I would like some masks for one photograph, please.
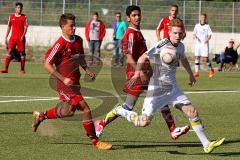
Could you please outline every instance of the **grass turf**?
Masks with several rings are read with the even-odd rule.
[[[35,97],[2,97],[5,96],[27,96],[50,97],[56,97],[55,91],[49,87],[49,77],[44,70],[42,64],[32,63],[26,65],[26,75],[19,75],[19,64],[11,64],[9,74],[0,74],[0,123],[0,159],[69,159],[73,160],[78,159],[137,159],[208,159],[240,159],[240,132],[239,115],[240,93],[213,93],[191,94],[188,95],[194,105],[198,108],[208,136],[212,140],[217,138],[226,137],[226,141],[224,145],[217,149],[211,154],[204,154],[201,146],[194,132],[190,132],[176,141],[172,141],[165,123],[161,116],[157,113],[151,125],[146,128],[136,128],[125,120],[120,118],[115,121],[106,128],[102,138],[103,139],[113,144],[113,150],[109,151],[99,151],[93,148],[81,125],[80,120],[68,121],[59,119],[46,121],[41,125],[37,133],[31,132],[32,114],[33,110],[43,111],[54,106],[58,101],[54,100],[40,101],[10,102],[2,102],[10,100],[21,100],[32,99]],[[177,79],[181,88],[185,91],[205,91],[228,90],[236,90],[240,91],[239,83],[240,73],[217,73],[215,77],[210,80],[207,76],[207,72],[201,72],[200,76],[197,80],[196,86],[190,87],[187,85],[188,79],[184,71],[178,70]],[[112,81],[110,67],[104,66],[94,83],[84,82],[80,82],[85,88],[84,92],[86,96],[97,96],[101,95],[114,96],[121,87],[116,79]],[[100,99],[87,99],[88,104],[94,109],[106,100],[109,110],[116,101],[111,101],[114,97],[107,97]],[[189,121],[177,109],[171,109],[178,126],[186,125]],[[136,106],[136,109],[140,114],[143,101],[141,97]],[[118,69],[112,72],[113,77],[123,76],[123,72],[120,73]],[[100,113],[100,117],[105,116]]]

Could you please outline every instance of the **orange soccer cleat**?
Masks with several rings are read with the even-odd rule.
[[[112,144],[100,141],[98,141],[95,146],[97,149],[102,150],[110,150],[112,148]]]
[[[215,74],[214,69],[211,69],[209,73],[209,78],[212,78]]]

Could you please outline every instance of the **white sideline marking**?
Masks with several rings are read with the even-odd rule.
[[[0,101],[0,103],[4,103],[17,102],[21,102],[38,101],[44,101],[59,100],[59,98],[57,97],[49,97],[27,96],[6,96],[0,95],[0,98],[29,98],[27,99],[22,99],[8,100],[4,100]],[[195,91],[183,92],[186,94],[197,94],[214,93],[240,93],[240,91],[225,91],[217,90],[215,91]],[[88,99],[105,98],[110,98],[117,97],[117,98],[121,97],[125,97],[127,95],[121,95],[119,96],[98,96],[90,97],[86,96],[83,98]]]

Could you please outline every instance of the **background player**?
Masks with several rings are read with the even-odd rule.
[[[143,104],[142,115],[138,116],[136,112],[125,110],[124,108],[120,107],[115,108],[115,112],[119,115],[125,117],[129,121],[133,122],[137,126],[144,127],[150,124],[153,115],[159,110],[166,105],[170,104],[185,113],[189,119],[192,127],[202,144],[204,148],[204,153],[210,153],[215,148],[219,146],[223,143],[224,139],[217,141],[210,142],[206,136],[204,130],[203,126],[199,117],[197,110],[193,106],[188,98],[179,88],[176,81],[176,71],[180,61],[187,72],[189,76],[190,85],[194,85],[196,81],[184,52],[184,44],[180,42],[182,38],[183,34],[183,24],[181,20],[177,19],[170,20],[170,38],[164,39],[145,53],[139,58],[134,76],[131,79],[129,84],[134,84],[140,75],[140,71],[143,64],[144,66],[144,61],[148,60],[149,58],[153,58],[154,62],[155,62],[154,67],[153,75],[150,81],[146,97]],[[170,48],[170,53],[176,52],[176,59],[174,59],[172,63],[168,64],[164,63],[160,55],[161,51],[166,48]]]
[[[177,18],[179,17],[177,17],[178,13],[178,6],[176,5],[171,5],[170,8],[169,12],[169,16],[167,17],[162,18],[160,22],[159,23],[159,24],[156,29],[156,34],[158,42],[159,41],[162,39],[164,38],[168,38],[169,36],[169,28],[168,28],[170,20]],[[185,31],[185,27],[184,30],[183,39],[184,39],[186,35]],[[161,36],[161,31],[163,31],[163,38]]]
[[[200,23],[196,24],[193,31],[193,40],[194,38],[196,42],[195,47],[195,71],[194,75],[195,77],[199,77],[200,64],[200,60],[201,60],[207,63],[210,70],[209,75],[210,78],[214,76],[214,70],[212,66],[211,62],[209,58],[209,40],[211,39],[212,33],[210,26],[207,23],[207,15],[204,13],[203,12],[200,16]]]
[[[92,121],[91,111],[88,106],[80,92],[80,84],[79,82],[80,78],[80,74],[79,65],[84,69],[87,75],[94,79],[95,75],[87,66],[84,57],[83,41],[81,37],[75,35],[76,26],[75,25],[75,16],[71,14],[68,13],[61,15],[60,19],[59,24],[62,30],[62,35],[48,51],[45,55],[45,69],[53,76],[57,78],[56,87],[61,100],[68,105],[59,105],[46,111],[40,113],[36,111],[33,113],[34,117],[34,122],[32,126],[33,131],[36,132],[37,129],[41,122],[47,119],[53,119],[60,118],[69,117],[73,116],[76,109],[80,111],[83,121],[83,126],[85,129],[94,146],[98,149],[105,149],[103,150],[111,149],[112,145],[101,141],[96,137],[94,125]],[[53,65],[55,65],[55,69]]]
[[[1,73],[8,73],[8,70],[10,62],[12,58],[12,52],[17,46],[17,49],[20,55],[21,55],[21,59],[20,64],[21,62],[21,68],[20,72],[21,74],[25,74],[25,68],[24,70],[25,64],[25,36],[27,32],[28,24],[26,15],[22,14],[23,6],[23,4],[19,2],[18,1],[15,5],[15,13],[10,15],[9,18],[7,30],[5,38],[5,43],[8,47],[8,52],[5,59],[5,68],[0,70]],[[7,39],[9,34],[12,29],[12,33],[9,41],[9,44]]]
[[[102,42],[102,41],[105,36],[106,31],[104,23],[99,19],[99,15],[98,12],[94,12],[92,15],[92,19],[87,22],[85,29],[85,35],[87,40],[89,44],[89,57],[88,64],[91,65],[94,63],[97,64],[95,65],[100,65],[101,61],[100,60],[101,55],[100,54],[100,50]],[[93,57],[94,53],[97,60],[94,62],[93,59],[94,61]]]
[[[126,73],[126,79],[127,81],[123,89],[126,94],[127,92],[127,96],[125,102],[122,107],[128,110],[132,110],[139,96],[143,91],[146,87],[148,83],[152,72],[149,60],[145,62],[141,72],[141,77],[145,77],[145,82],[138,81],[138,84],[131,88],[127,87],[129,79],[133,76],[135,71],[136,63],[141,55],[147,51],[145,40],[140,30],[141,15],[141,11],[140,7],[132,5],[132,6],[127,7],[126,11],[127,19],[130,24],[124,35],[122,40],[123,46],[123,51],[125,55],[127,60]],[[171,113],[163,111],[163,116],[167,123],[170,130],[170,134],[172,139],[176,139],[183,134],[189,131],[189,126],[185,126],[180,128],[176,127]],[[117,115],[115,114],[114,109],[106,115],[105,119],[96,123],[96,132],[98,136],[103,132],[103,128],[112,121],[117,118]]]

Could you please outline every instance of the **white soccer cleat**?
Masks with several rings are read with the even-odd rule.
[[[42,120],[41,121],[39,117],[40,113],[36,111],[34,111],[33,114],[33,118],[32,131],[35,132],[37,131],[39,125],[41,124]]]
[[[170,133],[171,137],[173,140],[177,140],[180,136],[185,134],[189,131],[190,127],[191,126],[186,126],[182,127],[177,127],[172,131]]]

